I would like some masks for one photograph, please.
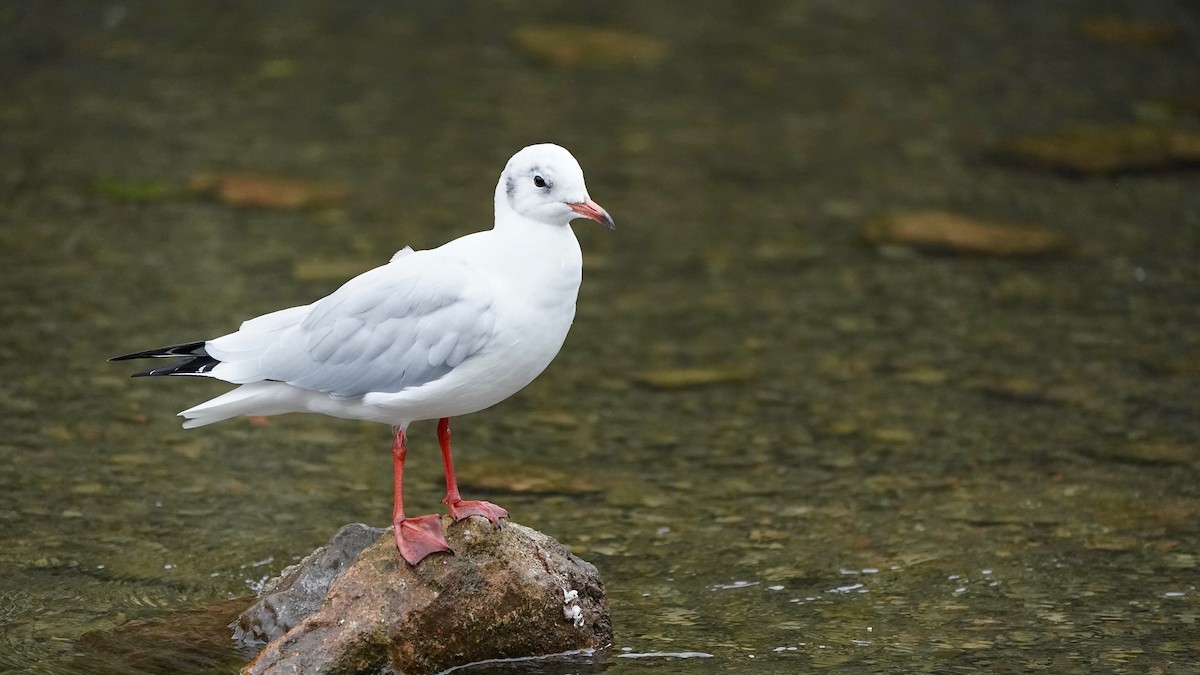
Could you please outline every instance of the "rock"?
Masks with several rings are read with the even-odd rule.
[[[447,517],[442,520],[454,555],[433,554],[413,568],[400,559],[391,536],[384,536],[363,551],[355,562],[333,581],[320,608],[263,649],[243,673],[310,672],[377,672],[387,666],[411,675],[438,672],[454,666],[489,659],[526,657],[608,646],[613,636],[603,584],[594,566],[572,555],[565,547],[545,535],[508,521],[499,530],[483,519],[472,517],[455,524]],[[272,589],[302,588],[305,570],[291,572],[294,582],[279,581]],[[243,632],[267,632],[266,627],[242,627]]]
[[[257,601],[229,626],[234,629],[234,639],[244,644],[264,644],[280,637],[318,609],[325,600],[330,587],[360,554],[368,546],[375,542],[388,530],[356,523],[344,526],[333,536],[328,544],[317,549],[298,564],[288,567],[264,588]]]
[[[1200,134],[1185,127],[1149,125],[1129,125],[1125,126],[1078,126],[1051,133],[1027,135],[1003,140],[994,146],[993,153],[998,160],[1028,167],[1048,170],[1074,176],[1103,176],[1200,167]]]
[[[910,247],[926,251],[1012,257],[1046,255],[1071,251],[1075,248],[1075,243],[1060,233],[1037,226],[1001,223],[977,219],[953,213],[936,211],[923,211],[891,215],[869,224],[864,231],[864,237],[870,243],[883,246],[895,245]]]

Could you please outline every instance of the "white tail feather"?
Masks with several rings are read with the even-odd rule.
[[[242,385],[235,389],[179,413],[186,420],[183,424],[183,428],[195,428],[243,415],[273,415],[305,410],[302,405],[298,407],[296,397],[298,390],[283,382],[261,381]]]

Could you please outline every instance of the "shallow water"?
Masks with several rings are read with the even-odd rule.
[[[505,159],[521,145],[550,139],[571,148],[587,171],[591,194],[616,217],[616,232],[577,223],[587,265],[576,323],[560,357],[534,385],[498,407],[454,423],[465,494],[501,502],[517,521],[553,535],[599,567],[608,585],[617,636],[611,651],[591,659],[478,668],[475,672],[1183,672],[1200,667],[1200,481],[1200,172],[1186,171],[1082,179],[994,164],[984,149],[999,138],[1086,123],[1166,122],[1195,130],[1196,110],[1166,104],[1200,96],[1200,14],[1187,2],[966,3],[808,0],[732,8],[716,3],[472,4],[466,7],[289,3],[8,3],[0,15],[0,671],[235,670],[241,656],[200,619],[158,637],[132,631],[105,648],[93,636],[148,620],[225,616],[229,604],[352,521],[385,523],[391,500],[386,427],[298,415],[183,431],[173,413],[226,389],[208,381],[130,381],[112,354],[225,333],[244,318],[318,297],[407,244],[425,248],[489,224],[493,183]],[[1026,260],[924,254],[863,244],[862,227],[884,213],[930,208],[1050,227],[1083,242],[1081,253]],[[345,205],[310,210],[240,209],[181,190],[196,172],[239,169],[340,183],[350,191]],[[666,53],[631,64],[546,65],[515,42],[517,29],[567,22],[610,27],[655,39]],[[1182,37],[1166,45],[1105,45],[1082,37],[1080,21],[1112,14],[1177,25]],[[409,496],[414,512],[437,505],[441,479],[432,423],[413,426]],[[680,369],[712,379],[705,385],[654,386]],[[689,660],[622,654],[709,653]]]

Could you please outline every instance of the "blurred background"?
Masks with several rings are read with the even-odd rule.
[[[322,296],[407,245],[422,249],[491,225],[493,186],[508,156],[529,143],[553,141],[573,151],[618,230],[576,222],[586,266],[575,326],[558,360],[529,388],[496,408],[455,421],[456,454],[465,496],[490,499],[597,565],[608,586],[617,637],[612,649],[591,659],[524,666],[523,672],[1186,672],[1199,667],[1200,413],[1200,8],[1190,0],[621,2],[8,2],[0,6],[0,670],[18,672],[235,672],[242,659],[222,627],[262,583],[352,521],[386,524],[392,503],[386,427],[310,416],[243,419],[184,433],[174,413],[228,388],[207,380],[131,381],[110,355],[228,333],[246,318]],[[432,423],[411,428],[409,498],[413,512],[432,511],[443,493]],[[695,653],[707,658],[621,656]]]

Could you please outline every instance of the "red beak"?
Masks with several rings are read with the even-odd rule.
[[[585,217],[596,221],[605,225],[610,229],[615,229],[615,223],[604,208],[591,199],[581,203],[571,203],[567,205],[577,213]]]

